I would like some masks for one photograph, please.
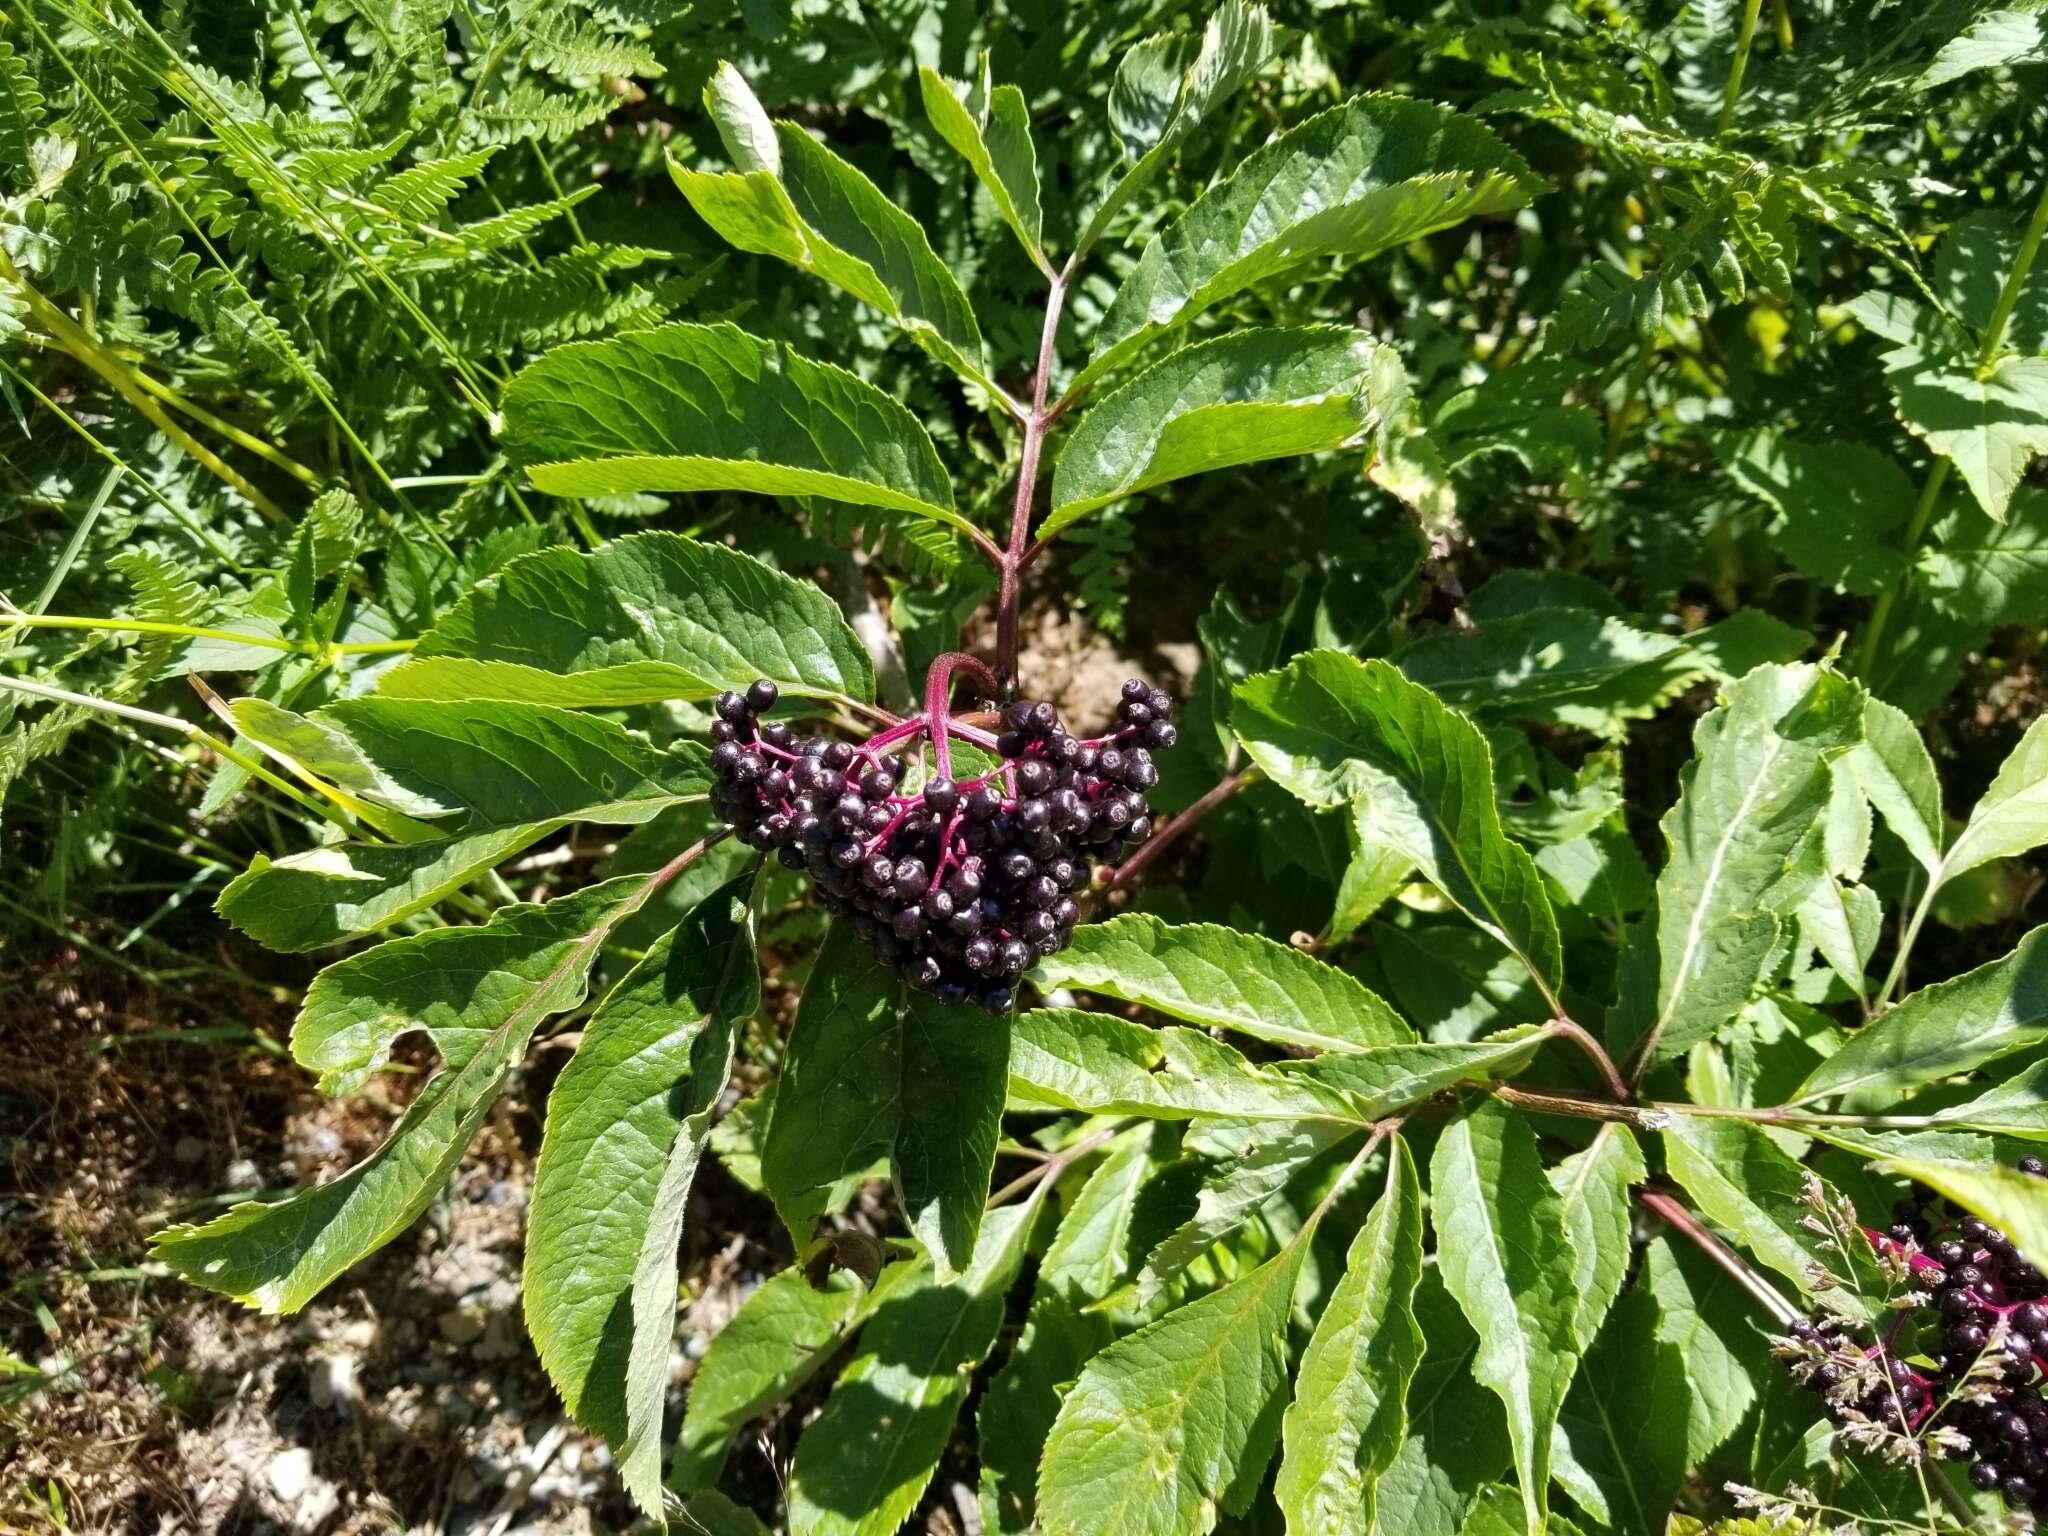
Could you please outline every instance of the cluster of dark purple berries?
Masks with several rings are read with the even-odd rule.
[[[1912,1293],[1926,1298],[1925,1305],[1901,1316],[1882,1343],[1859,1346],[1840,1318],[1795,1323],[1784,1348],[1801,1380],[1822,1394],[1830,1417],[1839,1425],[1865,1427],[1875,1444],[1892,1429],[1921,1440],[1938,1454],[1970,1457],[1969,1479],[1979,1489],[1998,1490],[2011,1508],[2048,1516],[2048,1281],[1999,1228],[1933,1197],[1901,1201],[1886,1232],[1863,1229],[1876,1251],[1907,1274]],[[2035,1177],[2048,1177],[2041,1157],[2020,1158],[2018,1169]]]
[[[1012,1010],[1017,977],[1038,957],[1067,944],[1096,861],[1112,865],[1152,835],[1153,817],[1145,794],[1159,779],[1151,751],[1175,744],[1169,697],[1135,677],[1124,684],[1116,724],[1099,739],[1068,734],[1050,703],[1017,700],[1002,711],[995,734],[935,712],[913,717],[859,745],[825,738],[796,738],[787,723],[760,719],[778,701],[778,688],[766,679],[715,701],[712,806],[745,844],[774,852],[786,867],[809,871],[826,908],[850,919],[856,932],[912,982],[948,1002],[976,1001],[994,1015]],[[909,793],[901,753],[922,739],[962,738],[993,751],[1001,761],[992,771],[959,781],[945,775],[951,753],[938,752],[938,771]]]

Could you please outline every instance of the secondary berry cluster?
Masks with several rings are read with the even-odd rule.
[[[1097,738],[1068,733],[1051,703],[1019,699],[1000,711],[995,732],[952,716],[945,701],[950,674],[958,666],[991,678],[967,657],[944,657],[935,665],[925,711],[859,744],[819,737],[797,738],[787,723],[761,718],[779,701],[777,686],[766,678],[715,700],[712,806],[742,840],[811,875],[826,908],[850,919],[856,933],[912,982],[949,1002],[976,1001],[993,1014],[1011,1011],[1017,978],[1037,958],[1066,945],[1097,861],[1112,865],[1152,835],[1154,821],[1146,794],[1159,780],[1152,752],[1175,744],[1169,697],[1139,678],[1125,682],[1114,725]],[[957,737],[992,752],[999,761],[988,771],[956,780],[951,774],[951,742]],[[933,770],[914,786],[907,751],[916,745],[920,764],[930,744]]]
[[[1999,1491],[2009,1507],[2048,1513],[2048,1281],[2015,1247],[2007,1233],[1932,1196],[1901,1201],[1886,1232],[1863,1229],[1879,1258],[1910,1287],[1901,1299],[1907,1302],[1878,1342],[1862,1345],[1839,1316],[1795,1323],[1780,1347],[1799,1380],[1822,1394],[1829,1417],[1859,1446],[1898,1453],[1909,1444],[1924,1445],[1938,1456],[1971,1458],[1970,1481],[1980,1489]],[[2043,1160],[2030,1156],[2019,1161],[2021,1171],[2043,1177]]]

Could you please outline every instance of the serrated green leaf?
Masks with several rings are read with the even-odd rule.
[[[1962,321],[1980,334],[1988,330],[2023,240],[2021,222],[1988,209],[1959,219],[1947,227],[1936,252],[1932,277],[1936,291]],[[2006,322],[2004,340],[2020,353],[2039,354],[2048,351],[2048,271],[2035,264],[2022,281]],[[2048,13],[2037,9],[2031,20],[2036,46],[2048,41]],[[2016,14],[1994,12],[1977,25]]]
[[[926,992],[911,991],[904,1002],[900,1025],[901,1080],[900,1101],[913,1109],[901,1119],[891,1150],[892,1172],[906,1220],[932,1256],[939,1281],[948,1282],[966,1270],[975,1249],[1000,1130],[1011,1049],[1010,1022],[969,1006],[943,1004]]]
[[[798,1442],[788,1483],[791,1536],[892,1536],[914,1508],[944,1453],[975,1371],[996,1340],[1004,1315],[1004,1297],[1022,1262],[1044,1190],[1042,1183],[1025,1203],[989,1212],[970,1269],[952,1283],[940,1284],[921,1265],[917,1278],[877,1307],[861,1331],[859,1348],[840,1376],[824,1406]]]
[[[585,1024],[581,1043],[550,1094],[525,1243],[523,1302],[529,1335],[572,1416],[608,1440],[627,1491],[651,1515],[661,1513],[662,1419],[679,1280],[677,1256],[686,1203],[714,1109],[729,1076],[737,1028],[759,1007],[760,985],[748,876],[717,891],[622,979]]]
[[[1029,108],[1016,85],[991,86],[989,56],[985,49],[980,55],[976,79],[971,83],[951,83],[927,65],[918,69],[923,108],[937,133],[965,159],[1004,219],[1036,263],[1043,264],[1040,199],[1036,155],[1030,134]]]
[[[1052,480],[1052,510],[1039,531],[1047,539],[1105,505],[1193,474],[1338,448],[1371,427],[1373,407],[1366,394],[1376,345],[1361,332],[1337,327],[1242,330],[1182,349],[1150,367],[1098,402],[1080,422],[1062,450]]]
[[[1755,1257],[1794,1284],[1803,1298],[1816,1297],[1810,1265],[1820,1263],[1840,1274],[1844,1260],[1822,1247],[1819,1235],[1803,1227],[1805,1183],[1811,1175],[1754,1126],[1738,1120],[1680,1114],[1662,1132],[1668,1171],[1710,1221],[1728,1232]],[[1860,1319],[1868,1309],[1850,1289],[1836,1287],[1818,1293],[1823,1303]]]
[[[1468,1507],[1484,1485],[1503,1473],[1510,1463],[1510,1445],[1500,1401],[1475,1379],[1470,1367],[1479,1343],[1435,1266],[1426,1266],[1413,1298],[1413,1314],[1426,1339],[1425,1353],[1411,1381],[1406,1402],[1409,1431],[1395,1459],[1379,1480],[1372,1536],[1458,1536]],[[1521,1518],[1518,1501],[1512,1515]]]
[[[1921,91],[1932,91],[1976,71],[2003,67],[2035,57],[2048,50],[2048,15],[2033,7],[2021,6],[1985,12],[1938,50],[1916,83]]]
[[[779,1271],[748,1296],[729,1322],[712,1339],[690,1382],[683,1424],[677,1439],[669,1485],[682,1494],[709,1487],[716,1481],[730,1448],[746,1424],[786,1397],[828,1364],[868,1310],[870,1291],[852,1272],[834,1269],[815,1287],[800,1267]],[[896,1265],[888,1272],[891,1276],[912,1266]]]
[[[1715,451],[1737,485],[1773,508],[1778,515],[1770,534],[1788,560],[1816,581],[1871,596],[1892,587],[1904,572],[1906,561],[1886,536],[1908,517],[1917,493],[1904,472],[1889,456],[1856,442],[1804,442],[1765,428],[1741,434],[1709,434]]]
[[[1661,824],[1669,854],[1657,882],[1659,977],[1654,1012],[1610,1025],[1609,1048],[1646,1066],[1682,1054],[1726,1024],[1748,1002],[1778,941],[1781,920],[1795,912],[1822,871],[1793,858],[1830,802],[1830,762],[1860,742],[1864,695],[1855,683],[1813,666],[1759,668],[1727,690],[1725,705],[1700,721],[1694,732],[1695,755],[1681,773],[1679,800]]]
[[[1693,1391],[1688,1412],[1687,1465],[1697,1465],[1722,1445],[1745,1421],[1758,1393],[1752,1375],[1754,1354],[1762,1324],[1756,1319],[1754,1303],[1728,1275],[1690,1243],[1680,1244],[1661,1236],[1646,1246],[1642,1281],[1656,1298],[1658,1310],[1657,1337],[1677,1349]]]
[[[509,906],[482,929],[444,929],[392,942],[341,963],[352,970],[330,983],[339,965],[317,978],[301,1023],[318,1008],[321,1066],[357,1081],[400,1030],[421,1026],[433,1037],[445,1060],[377,1151],[334,1181],[273,1204],[242,1203],[205,1225],[169,1227],[152,1239],[157,1255],[185,1278],[270,1313],[296,1311],[353,1263],[393,1238],[425,1209],[451,1173],[542,1018],[580,1003],[590,967],[607,932],[645,900],[649,879],[633,875],[587,888],[543,907]]]
[[[318,948],[371,934],[438,902],[486,870],[574,820],[570,819],[496,827],[456,838],[405,844],[342,843],[317,847],[274,860],[258,852],[248,869],[228,883],[216,900],[216,910],[236,928],[270,949],[289,952]]]
[[[457,601],[420,640],[408,660],[382,675],[380,691],[386,697],[507,699],[586,708],[702,698],[767,676],[789,696],[874,698],[874,671],[868,654],[831,599],[815,586],[778,572],[735,550],[662,532],[623,537],[590,554],[557,547],[517,558]]]
[[[1680,637],[1650,633],[1615,617],[1580,608],[1536,608],[1485,621],[1473,632],[1439,631],[1408,645],[1392,657],[1405,676],[1479,716],[1549,721],[1616,737],[1626,731],[1626,721],[1647,715],[1678,690],[1718,670],[1712,654]]]
[[[1594,1517],[1616,1533],[1661,1532],[1671,1514],[1687,1467],[1688,1416],[1693,1390],[1680,1349],[1660,1333],[1657,1301],[1640,1282],[1617,1307],[1574,1382],[1558,1424],[1560,1450],[1591,1483],[1590,1498],[1573,1493]]]
[[[840,368],[807,360],[784,345],[747,334],[732,324],[677,324],[553,348],[514,377],[504,396],[502,440],[507,456],[544,492],[575,498],[631,492],[729,490],[788,496],[813,496],[932,518],[964,532],[971,527],[955,509],[952,486],[923,427],[897,400]]]
[[[2024,483],[2015,490],[2003,519],[1996,521],[1975,504],[1955,496],[1919,552],[1916,578],[1926,602],[1940,614],[1981,631],[1982,626],[2038,622],[2048,614],[2048,492]],[[1909,647],[1910,637],[1901,633],[1898,643]]]
[[[639,901],[645,876],[622,876],[542,905],[516,904],[499,908],[485,924],[437,928],[384,942],[325,967],[308,987],[292,1032],[292,1056],[302,1067],[320,1074],[320,1091],[337,1096],[355,1093],[384,1064],[397,1037],[415,1028],[426,1033],[446,1060],[460,1065],[511,1017],[533,1011],[533,1021],[580,1001],[598,940]]]
[[[1300,1362],[1293,1399],[1283,1419],[1283,1455],[1275,1490],[1290,1536],[1367,1536],[1374,1529],[1376,1483],[1398,1455],[1407,1433],[1405,1394],[1423,1353],[1424,1338],[1412,1315],[1412,1296],[1422,1274],[1422,1196],[1417,1173],[1405,1142],[1397,1135],[1391,1139],[1386,1182],[1381,1197],[1351,1245],[1344,1276],[1333,1291]]]
[[[1232,95],[1278,53],[1281,36],[1262,6],[1226,0],[1209,15],[1195,58],[1181,70],[1182,39],[1170,33],[1148,37],[1129,49],[1120,61],[1111,87],[1109,115],[1127,155],[1136,154],[1135,162],[1117,178],[1090,217],[1076,246],[1077,253],[1089,251],[1124,204],[1159,173],[1202,119]]]
[[[2048,1063],[2042,1063],[2019,1073],[1965,1103],[1936,1112],[1931,1118],[1938,1124],[2027,1139],[2048,1139]]]
[[[1866,700],[1862,741],[1842,760],[1867,799],[1920,864],[1931,873],[1939,869],[1945,837],[1941,791],[1933,760],[1916,726],[1903,711],[1879,698]]]
[[[2034,721],[2007,757],[1962,829],[1956,833],[1940,863],[1935,878],[1936,887],[1994,859],[2016,856],[2048,842],[2048,718]]]
[[[1154,1028],[1106,1014],[1042,1008],[1018,1017],[1011,1037],[1010,1096],[1020,1107],[1053,1107],[1095,1114],[1125,1114],[1172,1120],[1202,1116],[1294,1120],[1313,1117],[1357,1119],[1357,1109],[1343,1093],[1253,1065],[1231,1047],[1199,1031],[1176,1027]]]
[[[1545,1176],[1534,1133],[1522,1118],[1490,1098],[1482,1100],[1444,1131],[1432,1160],[1432,1221],[1438,1235],[1438,1271],[1480,1338],[1472,1374],[1499,1398],[1505,1410],[1527,1527],[1540,1531],[1547,1517],[1552,1435],[1580,1356],[1573,1329],[1578,1303],[1573,1286],[1575,1263],[1559,1201]]]
[[[1924,987],[1848,1038],[1837,1052],[1821,1062],[1799,1087],[1794,1102],[1804,1102],[1841,1093],[1882,1088],[1902,1093],[1916,1086],[1961,1073],[2048,1040],[2048,926],[2029,932],[2010,954],[1950,980]]]
[[[2040,1177],[1995,1163],[1980,1166],[1908,1156],[1887,1158],[1872,1165],[1875,1172],[1899,1176],[1936,1191],[2004,1231],[2028,1262],[2038,1266],[2048,1262],[2048,1190]]]
[[[1984,368],[1935,356],[1917,355],[1889,373],[1901,422],[1937,453],[1951,460],[1986,513],[2000,522],[2030,462],[2048,450],[2048,358],[2006,354]]]
[[[900,984],[896,971],[859,940],[848,923],[834,922],[806,980],[789,1038],[763,1143],[762,1171],[767,1190],[800,1241],[808,1237],[808,1221],[793,1219],[803,1196],[864,1168],[893,1148],[901,1118],[902,1050],[898,1016]]]
[[[1241,1514],[1251,1502],[1280,1433],[1287,1383],[1286,1332],[1294,1292],[1315,1223],[1313,1218],[1279,1255],[1233,1282],[1167,1314],[1094,1356],[1066,1397],[1045,1446],[1038,1491],[1039,1528],[1048,1536],[1205,1536],[1225,1510]]]
[[[1125,1275],[1131,1221],[1141,1189],[1155,1169],[1153,1128],[1140,1125],[1117,1136],[1074,1197],[1039,1266],[1037,1288],[1023,1329],[1008,1359],[990,1382],[977,1419],[981,1508],[986,1529],[1003,1533],[1026,1533],[1035,1521],[1038,1459],[1065,1392],[1091,1356],[1110,1343],[1116,1333],[1108,1316],[1090,1305],[1107,1297]]]
[[[1563,981],[1562,945],[1541,877],[1527,851],[1506,839],[1496,808],[1490,752],[1476,727],[1383,660],[1361,661],[1334,651],[1314,651],[1298,657],[1285,669],[1249,679],[1235,690],[1233,724],[1251,756],[1268,775],[1311,805],[1332,806],[1360,800],[1372,814],[1372,835],[1409,857],[1431,883],[1473,920],[1516,953],[1554,1005]]]
[[[669,161],[670,176],[700,217],[734,247],[783,260],[841,288],[888,317],[930,354],[993,393],[996,388],[984,371],[982,339],[966,294],[947,266],[936,256],[922,227],[853,166],[793,123],[772,123],[776,157],[769,161],[759,105],[738,73],[722,62],[706,92],[706,107],[724,130],[744,101],[745,143],[727,131],[727,147],[744,169],[736,173],[701,173]]]
[[[1166,1288],[1219,1241],[1240,1230],[1314,1164],[1334,1148],[1365,1135],[1363,1124],[1315,1119],[1287,1121],[1219,1119],[1199,1121],[1183,1142],[1190,1156],[1183,1164],[1201,1172],[1191,1214],[1151,1247],[1135,1283],[1137,1302],[1149,1306]]]
[[[1413,1040],[1413,1032],[1381,999],[1353,977],[1290,947],[1254,934],[1210,924],[1170,925],[1149,914],[1130,912],[1106,922],[1078,926],[1068,948],[1041,961],[1031,975],[1041,988],[1072,987],[1141,1004],[1187,1022],[1286,1044],[1338,1050]]]
[[[1479,215],[1506,211],[1526,204],[1537,185],[1521,161],[1477,121],[1416,98],[1361,96],[1304,122],[1255,152],[1149,241],[1104,316],[1090,361],[1077,378],[1078,385],[1125,361],[1150,340],[1187,323],[1212,304],[1257,284],[1332,257],[1360,260]]]
[[[1349,1095],[1363,1119],[1383,1119],[1464,1081],[1500,1080],[1521,1071],[1552,1034],[1542,1026],[1522,1025],[1471,1042],[1406,1044],[1327,1054],[1310,1061],[1279,1063],[1274,1070],[1283,1075],[1311,1078]]]
[[[1590,1144],[1548,1171],[1558,1199],[1574,1261],[1574,1278],[1577,1300],[1572,1330],[1582,1353],[1589,1350],[1628,1273],[1632,1256],[1632,1219],[1630,1190],[1648,1175],[1637,1143],[1624,1125],[1612,1122],[1601,1125]]]

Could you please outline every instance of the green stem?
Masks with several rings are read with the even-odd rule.
[[[1915,507],[1902,544],[1905,566],[1898,581],[1884,590],[1874,607],[1858,655],[1857,674],[1867,679],[1875,667],[1884,631],[1898,600],[1910,590],[1915,559],[1951,469],[1952,461],[1944,456],[1935,460]],[[1977,377],[1981,380],[1990,373],[2003,346],[2005,331],[2048,230],[2048,180],[2044,180],[2034,209],[1981,340],[1975,361]]]
[[[304,810],[328,820],[352,836],[357,834],[356,825],[339,811],[312,798],[287,781],[270,771],[262,762],[243,753],[195,725],[180,718],[15,677],[0,677],[0,687],[48,700],[168,730],[200,745],[281,793]]]
[[[67,354],[102,378],[156,428],[275,523],[289,521],[283,509],[224,460],[178,425],[135,379],[126,364],[100,346],[85,329],[32,286],[4,252],[0,250],[0,279],[11,283],[21,295],[35,321]]]
[[[1716,134],[1724,137],[1732,126],[1743,80],[1752,48],[1761,9],[1761,0],[1746,0],[1734,54],[1725,88]]]
[[[0,613],[0,629],[15,627],[92,630],[164,635],[238,643],[290,653],[312,656],[332,654],[388,654],[410,651],[416,642],[408,639],[374,642],[340,643],[324,647],[264,634],[130,618],[99,618],[86,616]]]
[[[322,482],[318,473],[295,460],[271,443],[218,416],[186,398],[176,389],[157,380],[131,364],[128,369],[136,383],[177,410],[208,427],[305,484],[317,488]]]

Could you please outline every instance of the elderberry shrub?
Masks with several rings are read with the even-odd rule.
[[[827,909],[851,919],[855,932],[912,982],[949,1002],[977,1001],[994,1015],[1013,1009],[1017,978],[1039,956],[1055,953],[1068,942],[1097,861],[1112,866],[1152,835],[1154,821],[1145,793],[1159,781],[1152,753],[1176,742],[1169,697],[1139,678],[1125,681],[1115,723],[1100,737],[1082,740],[1066,731],[1051,703],[1021,699],[1004,708],[993,743],[1001,764],[989,773],[962,780],[933,776],[915,793],[901,793],[902,767],[889,753],[929,734],[908,722],[860,745],[824,738],[796,738],[786,723],[760,719],[779,700],[777,686],[766,678],[715,700],[712,807],[748,845],[773,852],[786,867],[808,871]]]
[[[2048,1514],[2048,1280],[2018,1252],[2007,1233],[1932,1196],[1901,1201],[1888,1231],[1863,1230],[1880,1256],[1909,1277],[1910,1295],[1919,1301],[1879,1343],[1864,1346],[1838,1316],[1799,1321],[1778,1344],[1798,1380],[1822,1395],[1828,1416],[1861,1448],[1880,1449],[1912,1438],[1941,1456],[1970,1458],[1969,1480],[1980,1489],[1997,1490],[2012,1509]],[[2017,1163],[2022,1172],[2044,1178],[2043,1161],[2030,1155]]]

